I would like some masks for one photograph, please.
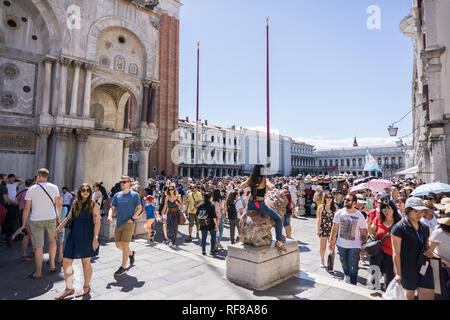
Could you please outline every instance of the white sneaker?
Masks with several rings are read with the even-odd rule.
[[[344,279],[344,283],[350,283],[350,277],[349,276],[345,276]]]
[[[321,266],[322,268],[326,267],[324,261],[325,260],[321,260]]]

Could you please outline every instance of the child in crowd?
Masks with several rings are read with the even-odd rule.
[[[152,225],[155,219],[155,215],[156,209],[153,202],[154,202],[154,197],[150,195],[148,195],[145,199],[146,204],[144,208],[146,215],[147,222],[143,228],[147,230],[149,237],[149,241],[152,242],[154,241],[154,237],[156,233],[156,231],[152,229]]]

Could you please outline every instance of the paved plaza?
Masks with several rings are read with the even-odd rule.
[[[234,284],[226,279],[226,249],[229,244],[229,224],[225,224],[222,244],[224,248],[217,257],[201,256],[201,248],[197,239],[190,243],[186,243],[187,225],[181,226],[179,230],[178,248],[174,249],[160,243],[162,234],[161,223],[157,225],[158,233],[155,244],[149,245],[146,239],[140,238],[133,241],[130,246],[136,253],[136,262],[125,275],[117,278],[113,275],[121,263],[121,253],[112,241],[101,240],[100,255],[92,261],[93,275],[91,283],[91,293],[83,298],[93,300],[257,300],[271,299],[290,300],[360,300],[381,299],[380,291],[368,290],[365,286],[367,275],[367,266],[360,265],[358,286],[343,283],[343,274],[338,255],[336,258],[334,275],[329,274],[325,269],[320,267],[320,258],[318,248],[319,241],[316,235],[316,218],[292,218],[293,236],[298,242],[300,253],[300,271],[297,276],[290,279],[265,291],[254,291]],[[16,241],[10,249],[3,244],[0,248],[0,300],[51,300],[65,289],[65,284],[61,265],[57,265],[58,273],[50,274],[46,263],[49,254],[44,255],[43,278],[38,280],[25,279],[34,269],[34,262],[21,262],[20,242]],[[76,260],[74,264],[75,276],[75,290],[81,289],[83,282],[81,261]]]

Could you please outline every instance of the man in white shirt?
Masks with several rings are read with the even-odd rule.
[[[42,268],[44,237],[44,232],[47,232],[47,238],[50,258],[49,260],[51,273],[56,272],[55,264],[56,248],[56,242],[52,237],[55,232],[57,223],[61,217],[62,203],[58,188],[56,185],[47,182],[49,171],[43,168],[38,170],[36,180],[36,184],[29,189],[25,197],[26,202],[23,214],[23,223],[20,231],[25,229],[28,218],[30,219],[30,226],[33,245],[35,249],[35,257],[36,271],[29,276],[29,278],[38,279],[42,277]],[[29,217],[30,209],[32,209],[31,214]]]
[[[62,194],[63,200],[63,206],[66,207],[69,212],[71,205],[71,201],[73,196],[69,191],[67,187],[63,187],[62,190],[63,196]],[[93,197],[94,199],[94,194]]]
[[[338,211],[335,215],[332,228],[329,247],[330,251],[334,251],[337,244],[339,254],[345,277],[344,278],[344,282],[356,285],[358,276],[358,266],[360,258],[360,251],[361,247],[367,240],[367,224],[364,217],[355,207],[358,200],[356,194],[349,194],[345,197],[344,208]]]
[[[14,174],[9,174],[8,177],[6,187],[7,185],[8,193],[8,197],[13,201],[15,200],[17,193],[18,187],[24,183],[24,180],[16,177]]]

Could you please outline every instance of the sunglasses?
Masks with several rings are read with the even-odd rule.
[[[129,181],[120,181],[120,184],[125,184],[131,182]]]
[[[345,200],[345,202],[350,201],[351,201],[353,200],[349,198],[345,198],[344,202]]]
[[[92,191],[89,189],[85,189],[83,188],[79,190],[83,193],[89,193]]]
[[[326,197],[326,199],[330,199],[333,200],[333,197]]]
[[[170,191],[174,191],[176,189],[171,188],[167,189]]]

